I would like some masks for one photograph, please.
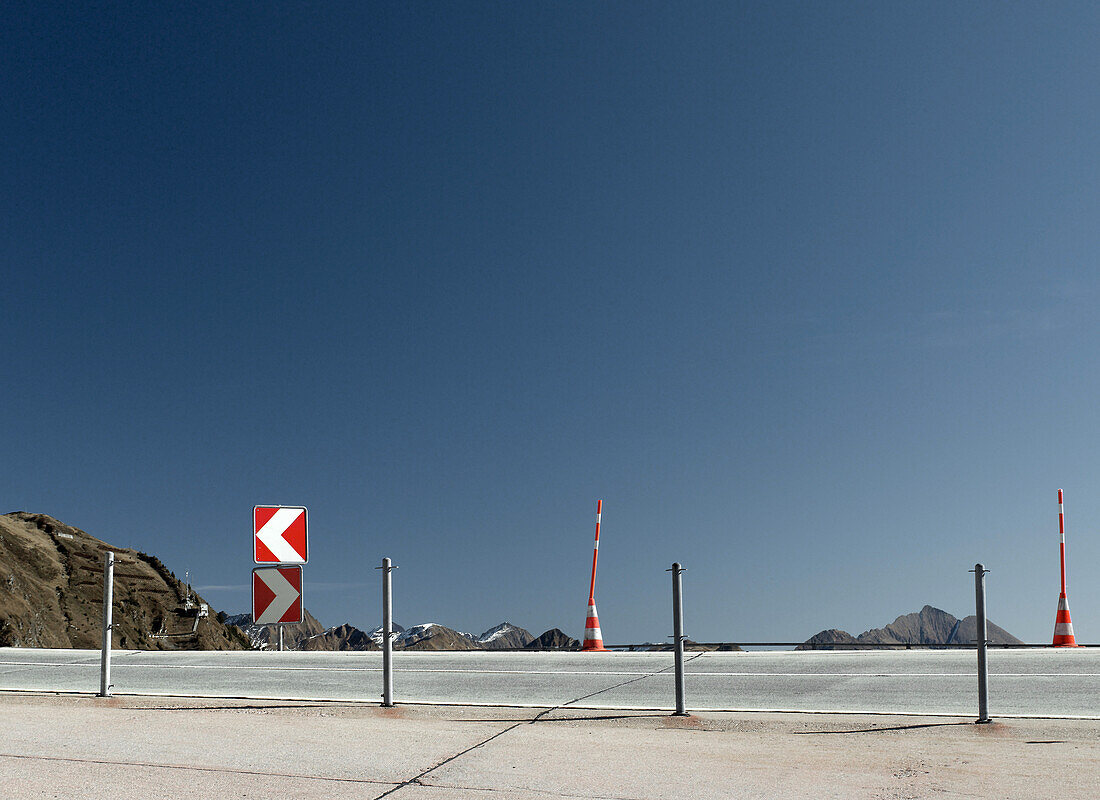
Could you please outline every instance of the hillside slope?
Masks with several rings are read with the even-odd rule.
[[[102,639],[102,602],[104,553],[110,549],[116,555],[112,644],[116,647],[153,650],[203,649],[248,649],[247,639],[218,621],[214,612],[200,617],[202,598],[187,589],[157,558],[130,549],[113,546],[44,514],[14,512],[0,516],[0,646],[76,648],[100,648]]]

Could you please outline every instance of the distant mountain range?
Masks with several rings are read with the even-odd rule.
[[[425,623],[406,628],[393,623],[393,649],[398,650],[483,650],[552,648],[557,649],[579,648],[580,642],[553,628],[536,637],[526,630],[507,622],[503,622],[478,635],[461,632],[436,623]],[[303,624],[284,626],[284,645],[287,649],[339,651],[346,650],[380,650],[383,632],[380,627],[368,633],[348,624],[326,629],[306,610],[303,615]],[[278,636],[275,626],[258,626],[251,623],[251,614],[238,614],[227,618],[227,623],[237,626],[256,649],[269,649],[276,646]]]
[[[843,630],[833,629],[821,631],[796,648],[800,650],[819,649],[859,649],[868,645],[889,645],[903,647],[908,644],[933,645],[969,645],[976,641],[977,619],[972,615],[961,620],[942,610],[926,604],[921,611],[898,617],[894,622],[882,628],[873,629],[855,636]],[[1021,640],[987,620],[987,637],[990,642],[996,644],[1023,644]]]
[[[919,612],[901,616],[887,626],[866,631],[858,636],[836,629],[821,631],[796,648],[800,650],[867,649],[882,646],[972,644],[976,636],[976,623],[973,615],[961,620],[942,610],[927,605]],[[555,628],[536,637],[526,630],[507,622],[503,622],[478,635],[458,631],[436,623],[425,623],[407,628],[394,624],[394,650],[438,650],[457,651],[507,649],[578,649],[581,643]],[[284,645],[291,650],[378,650],[382,640],[381,627],[367,633],[349,624],[326,629],[306,610],[303,624],[285,626]],[[277,638],[274,626],[254,626],[248,613],[227,618],[227,623],[237,625],[257,649],[273,648]],[[988,639],[994,644],[1020,644],[1020,640],[995,624],[987,622]],[[703,645],[687,640],[685,650],[742,650],[736,645]],[[645,643],[633,648],[642,651],[667,651],[673,649],[671,644]]]
[[[103,556],[108,549],[116,554],[113,640],[116,647],[135,649],[268,649],[277,639],[275,626],[253,626],[249,613],[229,617],[213,609],[154,556],[114,546],[44,514],[16,512],[0,515],[0,646],[99,648],[100,641]],[[927,605],[919,612],[901,616],[886,626],[855,635],[836,629],[820,631],[798,649],[857,649],[871,645],[885,646],[974,644],[976,625],[973,615],[960,619],[942,610]],[[555,628],[536,637],[524,629],[504,621],[475,636],[432,622],[405,628],[395,624],[394,649],[417,650],[578,649],[581,643]],[[365,632],[348,623],[327,629],[306,610],[303,623],[284,627],[284,642],[287,649],[331,651],[378,649],[382,631]],[[993,644],[1022,644],[1019,639],[993,623],[988,623],[988,637]],[[687,641],[686,649],[735,649],[730,646],[700,645]],[[634,649],[670,649],[669,644],[642,644]]]

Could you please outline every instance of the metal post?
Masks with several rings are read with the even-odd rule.
[[[675,690],[675,716],[688,716],[685,708],[684,685],[684,643],[682,597],[682,576],[683,569],[679,563],[673,563],[671,570],[673,582],[673,603]]]
[[[282,624],[277,624],[278,636],[278,652],[284,652],[284,628]]]
[[[976,619],[978,686],[978,695],[979,717],[976,722],[982,724],[991,722],[988,712],[987,677],[987,627],[985,597],[985,577],[987,573],[982,564],[978,562],[973,570],[975,578]]]
[[[394,568],[390,558],[383,558],[381,569],[382,573],[382,609],[383,613],[382,634],[383,682],[382,707],[394,707],[393,696],[392,647],[392,606],[391,573]]]
[[[111,688],[110,675],[110,665],[112,638],[113,577],[114,563],[114,553],[109,551],[105,553],[103,599],[103,632],[101,656],[101,681],[99,697],[109,697]]]

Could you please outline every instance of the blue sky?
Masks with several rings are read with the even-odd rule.
[[[326,624],[376,625],[379,559],[395,560],[395,618],[479,632],[500,621],[582,634],[596,499],[605,500],[597,601],[607,642],[658,640],[671,633],[667,566],[685,563],[686,633],[699,640],[800,640],[827,626],[858,633],[930,602],[960,616],[973,612],[972,564],[987,564],[990,618],[1030,642],[1051,638],[1058,588],[1056,488],[1066,489],[1069,598],[1079,641],[1100,641],[1097,371],[1100,227],[1097,9],[1087,4],[305,4],[52,7],[38,2],[0,10],[0,68],[3,79],[0,343],[5,369],[0,497],[7,510],[44,511],[110,542],[158,554],[178,575],[188,569],[218,609],[247,610],[253,504],[308,505],[312,524],[305,604]]]

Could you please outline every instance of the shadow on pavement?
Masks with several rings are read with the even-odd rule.
[[[795,735],[830,735],[841,734],[874,733],[940,727],[946,727],[975,724],[970,722],[947,722],[943,723],[927,723],[901,726],[866,728],[867,729],[822,731],[796,731],[792,733]]]
[[[266,705],[236,705],[214,706],[126,706],[127,710],[142,711],[226,711],[249,710],[298,709],[307,709],[330,708],[332,707],[320,704],[268,704]]]

